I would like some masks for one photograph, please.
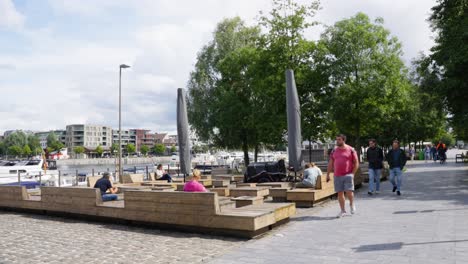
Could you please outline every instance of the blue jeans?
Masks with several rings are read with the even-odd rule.
[[[381,169],[375,169],[369,168],[368,173],[369,171],[369,192],[378,191],[380,191],[380,185]],[[375,182],[375,190],[374,187],[374,180]]]
[[[105,201],[110,201],[117,200],[118,196],[115,194],[106,194],[102,195],[102,200]]]
[[[168,182],[172,182],[172,177],[168,174],[164,174],[162,177],[157,179],[158,180],[167,180]]]
[[[390,182],[394,185],[392,186],[397,187],[398,192],[399,191],[401,190],[402,180],[402,170],[398,167],[396,168],[394,168],[390,169]],[[397,178],[395,183],[395,177]]]

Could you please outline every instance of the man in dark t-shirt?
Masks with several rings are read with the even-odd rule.
[[[117,200],[117,196],[116,194],[118,190],[118,188],[117,187],[113,187],[109,179],[111,175],[107,172],[103,172],[103,177],[96,182],[94,186],[94,188],[96,188],[100,189],[103,201],[108,201]],[[110,193],[107,193],[108,189]]]

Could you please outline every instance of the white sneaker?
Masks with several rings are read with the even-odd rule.
[[[348,214],[344,211],[341,211],[337,216],[337,218],[341,218],[347,215]]]
[[[350,206],[350,208],[351,214],[355,214],[356,212],[356,206],[354,205],[352,206]]]
[[[373,193],[378,194],[379,194],[379,191],[376,191]]]

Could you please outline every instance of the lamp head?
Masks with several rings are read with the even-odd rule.
[[[120,66],[121,70],[122,68],[125,69],[126,68],[130,68],[130,66],[125,64],[121,64]]]

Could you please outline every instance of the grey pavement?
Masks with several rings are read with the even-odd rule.
[[[380,195],[367,196],[367,183],[356,194],[357,214],[338,219],[339,206],[336,200],[312,209],[299,209],[298,214],[290,223],[261,238],[248,241],[233,251],[225,254],[210,263],[355,263],[397,263],[401,264],[412,263],[468,263],[468,165],[455,164],[453,160],[444,165],[438,163],[419,161],[409,162],[403,179],[402,196],[397,196],[391,189],[391,184],[387,181],[382,183]]]

